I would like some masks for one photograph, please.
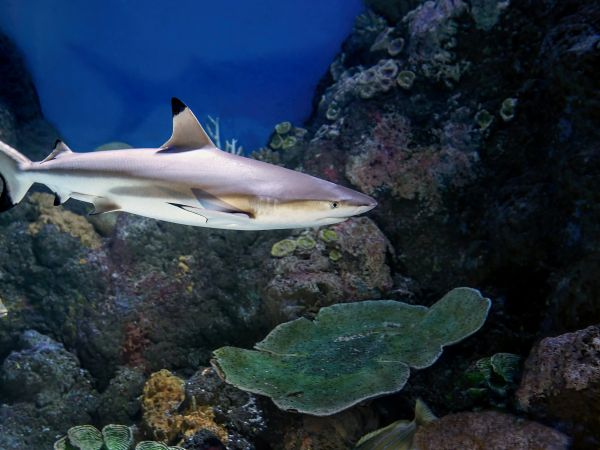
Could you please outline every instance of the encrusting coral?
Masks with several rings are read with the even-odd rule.
[[[47,224],[55,225],[61,231],[79,239],[83,245],[92,249],[98,249],[101,245],[101,241],[100,237],[96,232],[92,224],[84,217],[62,208],[58,208],[53,205],[53,197],[48,194],[36,192],[30,195],[29,199],[38,209],[40,214],[36,221],[30,224],[28,228],[29,233],[33,235],[38,234],[43,226]]]
[[[151,375],[144,387],[142,399],[143,417],[144,424],[152,433],[156,439],[172,443],[177,440],[182,440],[193,435],[201,429],[209,430],[220,438],[223,442],[227,442],[227,431],[221,426],[215,423],[212,408],[207,405],[196,405],[193,401],[190,406],[182,410],[180,408],[185,399],[185,381],[174,375],[170,371],[163,369]]]

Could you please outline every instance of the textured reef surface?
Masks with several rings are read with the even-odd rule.
[[[600,448],[600,209],[598,185],[600,178],[600,86],[596,68],[600,59],[600,5],[587,0],[537,1],[462,0],[404,1],[370,0],[315,93],[311,118],[304,124],[274,124],[270,140],[251,156],[354,187],[376,198],[380,205],[367,216],[319,230],[232,232],[185,227],[128,215],[87,216],[86,207],[73,201],[55,209],[50,194],[37,191],[0,218],[0,316],[0,449],[48,449],[74,425],[93,425],[96,434],[107,424],[134,425],[135,441],[159,441],[189,449],[351,450],[362,436],[401,419],[413,420],[415,400],[422,399],[439,419],[418,427],[412,442],[420,448],[484,449]],[[301,318],[315,321],[321,311],[343,310],[345,303],[385,299],[428,308],[457,286],[471,286],[492,300],[488,317],[480,331],[446,349],[430,367],[413,368],[401,392],[378,397],[324,417],[281,410],[256,387],[243,391],[224,381],[218,365],[209,365],[215,349],[236,347],[248,350],[278,325]],[[6,38],[0,36],[0,138],[33,158],[45,157],[58,133],[44,121],[35,90],[17,51]],[[440,323],[418,330],[424,345],[439,341],[445,327]],[[321,368],[312,359],[309,376],[336,370],[336,377],[348,375],[323,357]],[[304,394],[289,391],[292,405]],[[337,343],[346,344],[344,334],[336,334]]]

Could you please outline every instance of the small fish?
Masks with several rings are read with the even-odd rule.
[[[8,310],[4,304],[3,303],[1,299],[0,300],[0,318],[6,317],[8,314]]]
[[[355,450],[414,450],[413,442],[416,431],[422,425],[438,419],[421,399],[417,399],[415,407],[415,418],[411,421],[405,420],[401,420],[363,436],[356,445]]]
[[[0,212],[8,210],[21,201],[33,183],[46,184],[55,194],[55,205],[59,205],[71,198],[94,204],[94,215],[114,211],[124,211],[160,220],[195,226],[230,229],[253,230],[300,228],[334,224],[370,210],[376,206],[376,201],[368,196],[353,190],[306,174],[220,150],[213,143],[189,108],[178,99],[172,98],[173,132],[171,138],[159,148],[111,150],[85,153],[75,153],[59,140],[50,155],[41,162],[33,162],[7,144],[0,142],[0,175],[4,184],[0,200]]]

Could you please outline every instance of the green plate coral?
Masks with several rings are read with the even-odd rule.
[[[458,288],[451,291],[430,308],[412,305],[390,300],[368,301],[333,305],[320,310],[314,321],[303,318],[279,325],[262,341],[255,345],[255,351],[225,346],[215,351],[213,365],[227,382],[241,389],[271,397],[277,406],[284,410],[291,410],[316,415],[327,415],[336,413],[366,399],[401,390],[409,378],[410,368],[421,369],[432,365],[442,353],[443,347],[457,342],[476,332],[484,323],[490,307],[490,300],[482,297],[477,290],[466,288]]]
[[[133,434],[131,428],[123,425],[108,424],[101,431],[90,425],[82,425],[73,427],[69,429],[67,435],[55,442],[54,446],[54,450],[130,450],[133,445]],[[160,442],[148,441],[142,441],[136,445],[135,450],[184,450],[180,447],[170,447]]]

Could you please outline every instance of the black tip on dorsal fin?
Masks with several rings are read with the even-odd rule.
[[[175,116],[182,112],[187,107],[182,101],[175,97],[172,97],[171,101],[172,107],[172,115]]]
[[[52,148],[56,149],[62,142],[62,140],[61,139],[57,139],[55,142],[54,147]]]

